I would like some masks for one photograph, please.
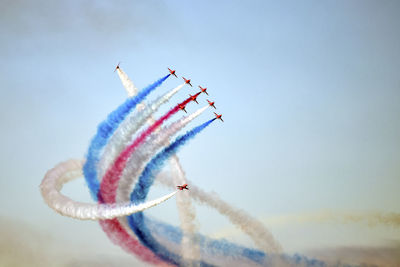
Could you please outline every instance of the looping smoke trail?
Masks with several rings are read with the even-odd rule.
[[[177,152],[179,148],[185,144],[188,141],[193,138],[215,120],[214,118],[189,131],[184,135],[177,138],[172,144],[165,148],[158,154],[147,164],[138,181],[131,195],[131,201],[135,203],[142,203],[146,198],[149,190],[154,181],[155,176],[167,159]],[[137,216],[132,216],[128,217],[129,224],[141,241],[144,244],[158,255],[164,260],[172,264],[179,265],[182,258],[178,255],[170,252],[156,241],[144,223],[143,213],[138,213]],[[208,264],[201,262],[202,265],[206,266]]]
[[[122,110],[122,114],[115,111],[111,114],[110,113],[107,123],[100,125],[97,135],[94,137],[100,136],[100,143],[98,144],[93,140],[88,152],[88,159],[85,166],[93,167],[100,173],[103,165],[107,168],[111,165],[109,164],[98,164],[100,155],[108,155],[108,153],[104,153],[107,146],[105,147],[107,141],[112,150],[114,145],[120,145],[125,146],[124,143],[111,144],[110,137],[115,133],[123,132],[124,128],[121,128],[121,121],[124,121],[128,114],[135,117],[146,118],[145,113],[143,112],[141,116],[137,116],[141,112],[131,113],[129,112],[135,109],[130,106],[128,110]],[[227,262],[223,261],[225,260],[231,261],[235,258],[233,254],[239,254],[250,259],[255,263],[264,264],[260,260],[264,260],[266,256],[263,252],[245,248],[236,249],[234,245],[220,240],[211,240],[200,235],[196,235],[202,248],[201,252],[207,260],[210,255],[213,257],[214,262],[218,262],[218,256],[229,256],[223,259],[219,258],[221,265]],[[103,227],[111,239],[115,238],[117,236],[118,239],[124,239],[128,242],[123,244],[123,248],[138,255],[142,259],[149,262],[159,263],[154,253],[144,248],[137,242],[130,237],[129,233],[118,230],[112,227],[118,227],[118,225],[111,225],[113,224],[104,225],[103,222],[118,221],[117,218],[113,220],[106,220],[101,222]],[[133,152],[138,152],[137,148],[132,148],[132,150],[121,156],[121,162],[115,162],[113,166],[123,171],[118,171],[114,178],[116,183],[118,183],[119,176],[121,176],[126,168],[126,163],[131,156]],[[163,233],[161,230],[161,239],[165,239],[168,248],[171,244],[171,239],[174,236],[180,240],[182,237],[182,231],[171,231],[171,229],[177,229],[164,224],[160,228],[168,228],[170,232],[169,234],[166,229]],[[89,171],[87,172],[95,179],[89,180],[85,172],[85,176],[92,194],[96,194],[96,191],[99,191],[99,181],[97,180],[99,177],[96,172],[94,174]],[[181,255],[173,255],[166,250],[164,254],[159,251],[155,251],[157,255],[163,257],[168,256],[168,252],[172,263],[186,264],[180,256]],[[71,166],[70,172],[67,170],[61,170],[59,174],[64,180],[72,179],[76,173],[74,173],[73,168],[76,171],[77,166]],[[145,223],[143,213],[139,213],[138,217],[142,216],[142,220],[144,223],[141,234],[143,238],[150,234],[142,231],[146,229],[146,223],[151,224],[147,220]],[[110,194],[104,198],[112,198],[115,202],[115,194],[109,191]],[[118,202],[117,204],[113,203],[108,203],[102,207],[107,207],[121,204]],[[53,183],[53,189],[58,187],[61,189],[60,185]],[[145,141],[137,141],[138,143],[137,147],[140,148],[140,145]],[[138,101],[135,105],[138,111],[140,103]],[[143,124],[142,120],[135,126],[139,127]],[[296,257],[290,258],[290,262],[294,262],[293,259],[297,262]],[[161,125],[157,125],[151,132],[154,132]],[[150,118],[153,106],[150,109],[148,118]],[[129,138],[136,130],[130,131]],[[165,100],[159,98],[157,104]],[[198,264],[207,265],[205,262],[198,262]],[[115,190],[117,186],[113,185],[111,189]],[[120,153],[117,148],[115,155]],[[103,202],[102,197],[99,197],[100,202]],[[75,209],[75,207],[70,206],[69,209]],[[155,134],[154,138],[158,138],[160,137]],[[89,184],[88,180],[93,182],[93,184]],[[112,162],[115,157],[111,157]],[[91,166],[88,162],[92,161]],[[154,137],[150,137],[151,133],[147,136],[152,138]],[[136,216],[131,216],[128,218],[132,218]],[[53,192],[50,196],[54,196]],[[161,248],[158,243],[158,248]],[[98,193],[101,195],[102,191]],[[153,124],[156,125],[157,121]],[[139,138],[143,137],[142,134]],[[145,140],[146,136],[142,139]],[[68,205],[64,205],[68,208]]]
[[[62,215],[83,220],[90,220],[109,219],[124,216],[150,208],[163,202],[175,195],[176,191],[167,195],[140,205],[134,205],[133,203],[129,202],[114,204],[109,204],[99,205],[74,201],[60,193],[61,190],[64,184],[80,176],[82,171],[76,171],[82,168],[82,161],[70,160],[59,164],[47,172],[40,186],[42,195],[45,201],[49,206]]]
[[[96,166],[98,162],[100,153],[102,149],[106,144],[109,138],[131,110],[135,108],[137,104],[143,101],[145,97],[164,82],[170,75],[167,75],[141,91],[137,96],[133,98],[129,98],[121,105],[115,110],[109,114],[106,120],[99,124],[98,129],[96,134],[93,138],[90,144],[87,155],[87,159],[83,169],[86,181],[90,190],[93,199],[97,201],[97,196],[99,189],[99,182],[97,178],[97,171]]]

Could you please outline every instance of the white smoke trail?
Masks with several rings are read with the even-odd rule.
[[[230,206],[230,205],[218,197],[215,192],[208,193],[193,184],[192,182],[188,181],[190,185],[190,192],[193,198],[203,204],[205,204],[216,209],[220,213],[226,216],[232,223],[238,227],[252,239],[256,246],[265,252],[278,253],[282,252],[281,245],[275,240],[270,232],[264,227],[262,223],[252,217],[244,211]],[[169,177],[162,172],[156,179],[168,187],[173,187],[175,186]]]
[[[138,89],[134,84],[129,78],[127,74],[119,67],[118,66],[117,71],[118,75],[126,91],[127,91],[128,97],[132,97],[138,94]]]
[[[180,222],[183,235],[181,243],[181,254],[185,262],[185,267],[191,263],[196,262],[201,258],[200,251],[200,246],[199,246],[195,236],[197,229],[195,222],[196,214],[194,206],[192,205],[191,196],[190,192],[186,191],[181,193],[177,195],[176,199],[177,205],[180,209],[184,211],[179,213]],[[186,177],[183,169],[180,163],[179,158],[175,155],[170,158],[171,169],[173,181],[176,185],[181,185],[187,183]]]
[[[165,201],[175,195],[179,191],[175,191],[167,195],[151,201],[138,205],[129,202],[114,204],[97,204],[77,202],[61,194],[61,190],[64,184],[82,175],[82,171],[83,161],[75,160],[71,160],[60,163],[47,172],[40,186],[41,192],[44,199],[47,205],[62,215],[82,220],[93,220],[112,219],[117,217],[126,216],[134,213],[139,212],[157,205]]]
[[[143,109],[135,111],[130,113],[127,117],[120,125],[108,142],[103,151],[102,156],[98,165],[98,169],[99,179],[103,177],[107,169],[108,169],[115,159],[128,144],[131,140],[132,136],[147,120],[151,119],[151,115],[158,110],[161,105],[165,103],[185,85],[185,83],[183,83],[161,97],[154,101]]]

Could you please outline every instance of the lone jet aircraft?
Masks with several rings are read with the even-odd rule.
[[[189,190],[188,186],[187,188],[188,184],[183,184],[185,185],[177,186],[177,189],[182,190],[187,189],[185,190]]]

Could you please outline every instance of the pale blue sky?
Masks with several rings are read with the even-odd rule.
[[[46,228],[84,229],[99,228],[95,223],[84,223],[63,218],[48,208],[41,199],[38,187],[45,172],[59,162],[71,158],[82,158],[99,122],[127,96],[113,70],[118,61],[140,89],[166,73],[168,66],[176,69],[178,74],[192,79],[192,84],[208,87],[209,99],[216,101],[217,111],[223,114],[225,123],[216,122],[178,154],[189,178],[202,187],[216,192],[229,203],[244,209],[256,217],[325,209],[358,211],[372,210],[400,212],[400,115],[400,5],[398,1],[232,1],[80,1],[62,2],[22,1],[0,1],[0,57],[3,61],[0,66],[1,162],[0,199],[2,206],[0,215],[28,221]],[[333,240],[323,241],[332,246],[341,242],[355,244],[360,240],[379,243],[391,236],[398,241],[400,233],[382,229],[373,230],[360,226],[357,231],[361,234],[339,239],[335,229],[326,228],[321,232]],[[89,195],[82,181],[76,183],[74,197],[89,200]],[[172,77],[150,97],[156,96],[181,83]],[[296,247],[283,232],[271,230],[286,247]],[[163,215],[175,214],[175,202],[171,201],[158,211]],[[198,208],[201,225],[206,231],[212,228],[200,216],[214,212]],[[186,88],[170,102],[179,102],[196,88]],[[200,124],[212,116],[211,109],[190,125]],[[316,238],[304,241],[308,248],[319,242]],[[96,238],[108,242],[99,229]],[[215,216],[222,228],[226,222]],[[205,103],[205,96],[199,96],[201,103]],[[192,103],[187,111],[195,111]],[[179,221],[173,216],[168,221]]]

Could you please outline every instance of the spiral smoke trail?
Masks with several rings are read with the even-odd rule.
[[[129,216],[129,229],[122,223],[123,219],[115,217],[139,207],[146,208],[150,205],[155,205],[176,194],[176,191],[154,201],[145,202],[149,190],[158,172],[167,161],[172,161],[175,179],[187,180],[177,158],[173,158],[178,149],[211,123],[213,119],[191,130],[171,144],[167,146],[168,139],[193,119],[208,107],[205,107],[188,116],[160,129],[164,121],[179,110],[179,105],[175,107],[140,133],[131,143],[134,134],[151,118],[154,111],[180,89],[182,85],[169,92],[146,107],[142,102],[147,95],[164,81],[168,75],[140,92],[138,96],[130,98],[112,113],[101,123],[95,136],[91,142],[83,168],[83,172],[93,198],[98,200],[99,204],[89,204],[76,202],[63,196],[60,191],[64,184],[77,177],[82,170],[83,161],[72,160],[58,165],[47,173],[41,184],[42,195],[49,206],[64,215],[85,216],[91,219],[114,218],[99,221],[102,227],[111,240],[127,251],[136,255],[146,262],[155,264],[194,265],[206,266],[211,264],[222,265],[228,263],[232,266],[237,265],[269,265],[280,261],[291,264],[304,263],[310,266],[323,266],[318,262],[298,256],[289,256],[281,254],[266,254],[262,251],[239,246],[224,240],[214,240],[196,233],[196,229],[188,225],[186,221],[193,222],[194,208],[189,206],[189,212],[181,215],[182,229],[146,218],[141,211]],[[199,199],[211,197],[212,201],[204,200],[204,203],[215,206],[220,212],[245,231],[255,241],[256,245],[266,251],[280,252],[280,247],[269,232],[245,213],[231,207],[218,198],[199,190],[196,193],[196,186],[190,184],[190,195]],[[130,194],[119,187],[122,183],[131,184],[126,188],[131,188],[138,176],[139,178],[129,199],[125,202],[120,200]],[[181,249],[181,245],[196,244],[190,252]],[[122,71],[118,69],[118,75],[124,79],[129,79]],[[133,83],[128,92],[132,97],[135,93]],[[140,163],[131,170],[130,161]],[[193,99],[189,98],[180,104],[185,105]],[[133,238],[131,228],[140,241]],[[153,158],[148,164],[144,165],[152,156]],[[178,192],[183,196],[189,192]],[[129,178],[129,172],[136,174]],[[179,205],[186,205],[178,201]]]

